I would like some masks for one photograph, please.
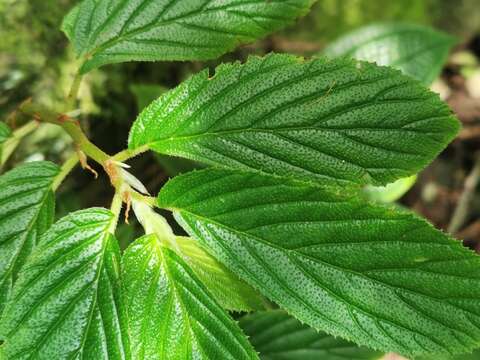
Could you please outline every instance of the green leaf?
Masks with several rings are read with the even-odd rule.
[[[380,25],[366,26],[342,37],[328,47],[325,51],[326,56],[349,56],[383,65],[395,67],[406,74],[412,76],[428,85],[439,76],[448,56],[449,51],[456,41],[453,37],[426,27],[416,25],[391,23]],[[392,202],[397,200],[408,191],[415,182],[415,177],[401,179],[384,187],[376,187],[370,186],[366,189],[366,193],[372,200],[382,202]]]
[[[126,339],[123,310],[120,302],[119,273],[119,251],[114,237],[107,231],[113,219],[112,213],[106,209],[92,208],[72,213],[61,219],[44,234],[39,244],[28,260],[19,277],[0,323],[0,336],[4,342],[0,351],[6,359],[22,358],[55,359],[123,359],[128,358]]]
[[[372,205],[359,198],[356,191],[323,188],[252,173],[214,169],[205,169],[177,177],[169,182],[159,193],[158,206],[173,210],[176,217],[189,234],[197,239],[220,261],[246,281],[297,318],[315,328],[381,351],[392,351],[412,357],[424,354],[442,354],[467,352],[479,345],[480,337],[480,258],[462,245],[409,212],[381,205]]]
[[[394,202],[401,198],[415,183],[417,178],[415,175],[410,177],[400,179],[394,182],[382,187],[378,187],[369,185],[364,188],[363,191],[367,198],[373,201],[384,203],[389,203]]]
[[[421,84],[395,70],[349,59],[303,61],[293,56],[272,54],[263,58],[252,57],[243,65],[237,63],[218,66],[215,76],[211,78],[203,71],[161,97],[142,112],[132,127],[129,139],[129,149],[146,146],[160,153],[185,157],[221,167],[250,170],[311,182],[341,185],[350,183],[382,185],[416,173],[433,159],[457,133],[459,125],[448,107],[433,93],[424,88]]]
[[[125,300],[127,308],[129,329],[132,341],[132,355],[134,359],[257,359],[256,354],[239,328],[229,316],[212,298],[210,294],[182,259],[171,250],[163,246],[155,235],[148,235],[139,239],[128,248],[123,256],[122,267]]]
[[[331,57],[348,56],[361,60],[375,62],[379,65],[386,65],[394,67],[428,85],[439,76],[451,49],[458,42],[455,38],[449,35],[424,26],[404,23],[384,23],[363,27],[345,35],[334,42],[326,48],[323,54]]]
[[[17,278],[19,272],[25,263],[27,257],[37,245],[40,235],[48,229],[54,220],[55,199],[51,187],[53,180],[60,170],[55,164],[48,162],[32,162],[21,165],[6,173],[0,177],[0,316],[3,310],[13,285]]]
[[[0,162],[2,158],[2,153],[3,145],[8,138],[12,135],[12,132],[8,125],[3,122],[0,122]]]
[[[260,310],[265,308],[265,300],[257,292],[209,254],[200,246],[196,240],[188,237],[176,237],[177,250],[177,254],[186,262],[196,275],[202,282],[219,304],[225,309],[242,312],[243,311]]]
[[[189,160],[177,157],[173,157],[164,155],[156,154],[155,158],[167,174],[172,177],[185,172],[190,171],[200,166],[196,163]],[[148,105],[159,97],[159,96],[168,90],[164,87],[159,85],[143,84],[136,84],[131,86],[132,93],[134,93],[139,111],[143,110]]]
[[[84,0],[66,16],[62,28],[73,44],[78,57],[83,57],[85,61],[80,71],[85,73],[92,69],[106,64],[129,61],[184,60],[205,60],[215,58],[233,49],[240,44],[251,42],[291,23],[298,17],[306,14],[315,0],[190,0],[186,1],[166,0],[114,0],[110,1]]]
[[[263,311],[247,315],[241,318],[239,324],[248,336],[250,341],[256,350],[260,353],[260,357],[264,360],[312,360],[316,359],[327,360],[373,360],[380,359],[384,353],[357,346],[339,338],[335,338],[323,332],[318,332],[299,321],[282,310],[274,310],[272,311]]]

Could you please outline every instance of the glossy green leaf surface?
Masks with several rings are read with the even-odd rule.
[[[120,297],[119,276],[119,252],[115,238],[107,231],[113,219],[112,213],[106,209],[92,208],[71,213],[54,224],[42,237],[39,244],[28,260],[20,274],[0,323],[0,337],[3,341],[0,350],[5,359],[128,359],[128,348],[127,341],[122,329],[126,329]]]
[[[171,250],[163,246],[155,235],[147,235],[134,242],[125,252],[122,262],[123,285],[128,316],[129,331],[132,343],[132,355],[134,359],[253,359],[258,357],[237,325],[212,297],[185,262]]]
[[[231,64],[218,66],[215,76],[209,78],[208,71],[201,72],[155,101],[140,114],[131,129],[128,145],[132,149],[145,145],[160,153],[185,157],[221,167],[251,170],[304,181],[338,185],[353,184],[385,184],[417,172],[432,160],[458,132],[459,124],[446,104],[441,102],[437,95],[427,90],[418,82],[392,69],[350,59],[319,59],[304,61],[293,56],[273,54],[262,58],[252,57],[244,64]]]
[[[80,72],[84,73],[105,64],[129,61],[184,60],[205,60],[215,58],[231,50],[240,44],[251,42],[291,23],[298,17],[306,14],[314,0],[181,0],[114,0],[108,1],[84,0],[66,16],[62,28],[72,43],[78,56],[86,58]]]
[[[253,313],[245,316],[240,319],[239,324],[248,336],[250,341],[263,360],[377,360],[381,358],[383,353],[365,348],[346,341],[315,330],[302,323],[282,310],[273,310]]]
[[[27,257],[37,245],[40,235],[48,229],[54,220],[55,201],[51,186],[54,178],[60,170],[55,164],[48,162],[34,162],[21,165],[6,173],[0,177],[0,315],[10,294],[13,283],[17,280],[18,273],[25,263]]]
[[[313,327],[375,349],[395,352],[412,357],[423,354],[462,353],[477,347],[480,340],[480,257],[415,215],[392,207],[368,204],[346,189],[333,190],[256,174],[214,169],[207,169],[176,177],[160,191],[158,206],[173,210],[178,220],[191,236],[195,237],[219,260],[238,275],[297,318]]]
[[[227,310],[238,311],[248,311],[264,309],[265,303],[261,295],[251,287],[240,279],[201,247],[196,240],[188,237],[176,237],[177,253],[190,267],[207,288],[220,305]]]
[[[449,35],[421,25],[397,23],[371,25],[364,27],[345,35],[334,42],[324,50],[324,54],[331,57],[348,56],[367,61],[375,62],[379,65],[386,65],[394,67],[428,85],[438,77],[451,49],[456,44],[456,39]]]

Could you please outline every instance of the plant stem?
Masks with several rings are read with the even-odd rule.
[[[63,164],[59,173],[55,178],[52,184],[52,190],[55,192],[66,177],[77,164],[79,161],[78,155],[75,153],[67,159]]]
[[[114,216],[108,230],[110,234],[114,234],[115,231],[117,226],[119,217],[122,207],[123,202],[121,189],[117,189],[114,196],[112,202],[111,207],[110,209]]]
[[[68,133],[80,150],[84,152],[87,156],[91,158],[104,167],[105,162],[111,157],[99,148],[88,139],[77,122],[73,121],[64,121],[61,125],[64,130]]]
[[[155,207],[156,205],[156,199],[155,197],[147,196],[141,194],[135,191],[134,190],[131,194],[132,198],[136,200],[147,204],[151,207]]]
[[[140,154],[148,150],[148,146],[144,145],[136,149],[127,149],[123,150],[112,156],[112,159],[116,161],[123,162]]]
[[[118,167],[113,160],[118,160],[113,158],[95,145],[86,137],[79,124],[76,120],[70,118],[66,115],[55,112],[41,105],[31,103],[27,101],[19,107],[19,111],[26,115],[34,117],[37,120],[52,123],[62,127],[70,136],[73,140],[78,150],[102,166],[110,178],[110,180],[116,191],[112,207],[120,212],[122,201],[122,195],[125,191],[133,197],[140,201],[150,204],[152,207],[155,203],[155,199],[141,195],[127,185],[122,177]],[[146,146],[132,151],[127,149],[117,154],[118,158],[123,159],[127,159],[140,153],[147,150]],[[64,164],[65,168],[65,174],[62,170],[59,179],[54,182],[55,189],[59,186],[61,182],[75,164],[74,159]],[[114,231],[116,225],[113,228]]]
[[[111,157],[99,148],[88,139],[82,130],[78,122],[66,116],[66,115],[57,113],[43,106],[29,102],[26,102],[19,107],[19,111],[27,115],[32,116],[38,120],[55,124],[60,126],[68,133],[75,143],[79,150],[83,151],[88,156],[101,165],[105,167],[105,162]]]
[[[465,180],[463,193],[461,194],[450,223],[448,227],[448,232],[455,234],[464,224],[468,215],[472,199],[475,193],[475,190],[480,180],[480,153],[476,153],[476,161],[473,168],[470,173]]]
[[[38,127],[39,123],[35,121],[31,121],[17,129],[13,131],[12,136],[8,139],[6,141],[3,145],[3,150],[1,155],[0,164],[1,166],[6,162],[17,146],[21,139]]]
[[[69,109],[69,110],[74,108],[75,106],[75,102],[77,98],[81,83],[83,76],[78,71],[75,76],[71,87],[69,92],[67,96],[67,105]]]

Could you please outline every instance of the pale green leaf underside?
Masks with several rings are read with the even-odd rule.
[[[371,205],[342,189],[328,191],[322,188],[305,185],[271,177],[217,169],[208,169],[180,176],[170,181],[159,193],[159,207],[172,209],[182,225],[225,265],[269,298],[310,326],[378,350],[393,351],[409,356],[432,353],[465,352],[477,347],[480,341],[480,262],[478,256],[421,219],[407,212],[379,205]]]
[[[392,183],[388,184],[384,186],[375,186],[367,185],[363,190],[365,196],[370,200],[382,203],[389,203],[394,202],[402,197],[415,183],[418,176],[414,175],[409,177],[400,179]]]
[[[82,74],[105,64],[129,61],[184,60],[203,60],[215,58],[231,50],[240,44],[251,42],[291,23],[298,17],[304,15],[315,0],[153,0],[84,0],[66,16],[62,28],[72,43],[79,57],[84,57],[85,61],[81,69]]]
[[[48,162],[33,162],[18,166],[0,177],[0,315],[8,298],[13,284],[16,280],[19,271],[36,245],[41,234],[46,231],[53,221],[55,204],[54,196],[51,190],[52,182],[60,170],[55,164]]]
[[[323,54],[329,56],[349,56],[361,60],[375,62],[379,65],[388,65],[396,68],[428,85],[438,77],[451,49],[456,44],[456,39],[449,35],[424,26],[400,23],[384,23],[363,27],[340,38],[327,47]]]
[[[263,360],[376,360],[381,358],[383,353],[358,346],[346,341],[315,330],[302,323],[282,310],[272,310],[259,312],[247,315],[241,318],[239,324],[248,336],[250,341]]]
[[[207,71],[203,71],[161,97],[145,109],[132,126],[128,144],[131,149],[146,146],[161,153],[185,157],[221,167],[250,170],[311,182],[342,185],[346,183],[369,184],[385,184],[417,172],[432,160],[456,134],[460,125],[447,106],[433,93],[424,88],[421,84],[395,70],[349,59],[303,61],[292,56],[273,54],[262,58],[252,57],[243,65],[237,63],[219,66],[214,77],[209,78]]]
[[[258,358],[240,329],[224,310],[215,302],[210,294],[182,259],[171,250],[163,246],[155,235],[147,235],[134,242],[124,253],[122,267],[124,292],[127,309],[129,331],[131,337],[133,359],[250,359]]]
[[[238,311],[244,311],[261,310],[265,308],[265,301],[260,294],[239,278],[222,264],[204,250],[196,240],[188,237],[177,237],[176,241],[178,253],[207,288],[220,305],[227,310]]]
[[[122,334],[123,320],[118,276],[119,264],[119,253],[116,240],[107,232],[113,217],[110,211],[98,208],[92,208],[72,213],[58,221],[43,235],[39,244],[28,260],[19,277],[0,323],[0,337],[4,342],[0,349],[0,354],[7,359],[25,359],[29,358],[42,359],[127,359],[126,338]]]

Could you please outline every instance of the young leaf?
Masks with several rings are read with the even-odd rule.
[[[313,327],[375,349],[395,352],[414,357],[422,354],[461,353],[477,347],[480,339],[480,258],[471,251],[411,213],[390,207],[369,204],[360,199],[355,191],[323,188],[252,173],[214,169],[205,169],[177,177],[169,182],[160,192],[158,202],[160,207],[172,209],[182,226],[224,264],[265,295],[302,321]]]
[[[431,161],[457,133],[459,124],[447,106],[433,93],[424,88],[421,84],[395,70],[349,59],[303,61],[293,56],[272,54],[263,58],[250,58],[246,64],[221,65],[211,79],[204,70],[153,103],[141,113],[131,129],[128,145],[132,150],[143,145],[164,154],[177,155],[222,167],[250,170],[311,182],[342,185],[349,183],[366,184],[384,184],[415,173]]]
[[[257,359],[256,354],[239,328],[229,316],[212,298],[210,294],[182,259],[171,250],[163,246],[155,235],[148,235],[139,239],[128,248],[123,256],[122,267],[125,300],[127,308],[129,329],[132,341],[132,355],[134,359]]]
[[[54,196],[51,187],[54,178],[60,170],[55,164],[48,162],[32,162],[21,165],[6,173],[0,177],[0,316],[11,291],[12,285],[16,281],[18,273],[24,264],[27,257],[37,244],[40,235],[48,229],[53,222],[55,205]]]
[[[66,16],[62,28],[72,43],[78,56],[83,57],[85,61],[80,71],[85,73],[92,69],[106,64],[129,61],[182,60],[205,60],[215,58],[233,49],[240,44],[251,42],[291,23],[298,17],[306,14],[315,0],[195,0],[182,1],[170,0],[114,0],[110,1],[84,0]]]
[[[261,359],[266,360],[307,360],[311,359],[332,360],[377,360],[381,358],[383,353],[358,346],[346,341],[315,330],[302,323],[282,310],[275,310],[271,311],[263,311],[247,315],[241,318],[239,324],[248,336],[250,341],[254,347],[260,354]]]
[[[43,235],[39,244],[28,260],[19,277],[0,323],[0,337],[4,342],[0,349],[0,355],[7,359],[19,358],[84,359],[128,359],[128,347],[126,337],[121,328],[125,329],[123,312],[120,300],[119,277],[119,251],[114,236],[107,232],[113,217],[112,213],[104,209],[93,208],[72,213],[58,221]]]
[[[340,56],[349,56],[361,60],[375,62],[379,65],[386,65],[394,67],[428,85],[438,77],[447,59],[449,52],[456,42],[455,38],[449,35],[424,26],[401,23],[386,23],[367,26],[352,32],[338,39],[325,49],[324,55],[335,57]]]
[[[257,292],[209,254],[200,246],[196,240],[188,237],[176,237],[176,244],[178,248],[178,253],[203,283],[220,305],[227,310],[240,311],[263,310],[265,306],[265,301]]]

